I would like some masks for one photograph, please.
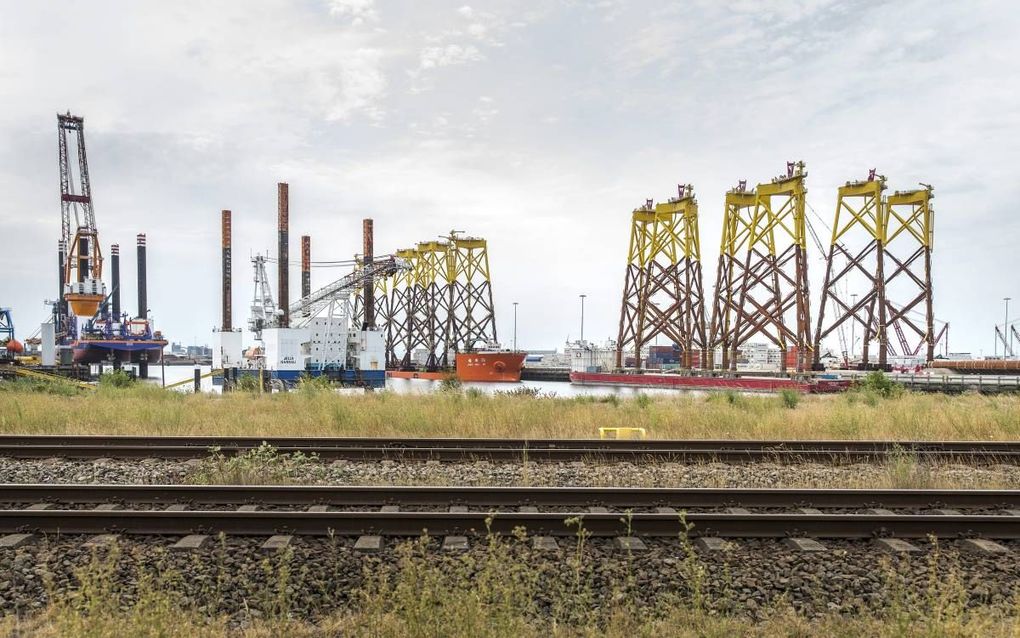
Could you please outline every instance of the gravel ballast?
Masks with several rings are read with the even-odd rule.
[[[703,570],[703,593],[708,609],[757,617],[783,603],[808,616],[876,611],[904,590],[923,597],[934,577],[942,585],[947,578],[958,579],[966,606],[990,605],[1008,610],[1020,591],[1020,562],[1012,558],[1020,551],[1020,542],[1005,543],[1014,553],[1008,558],[958,552],[953,541],[938,547],[919,541],[922,551],[907,558],[885,555],[869,541],[825,541],[825,552],[798,553],[773,540],[742,540],[726,552],[697,552],[696,565]],[[117,561],[117,583],[130,601],[141,577],[163,576],[185,604],[209,613],[227,614],[239,619],[263,617],[277,609],[285,598],[291,615],[309,619],[346,609],[367,577],[396,566],[401,557],[392,538],[381,553],[362,555],[353,551],[354,538],[297,538],[291,552],[268,555],[260,550],[261,538],[217,539],[204,549],[185,553],[167,551],[175,538],[121,539]],[[691,594],[690,564],[679,540],[646,539],[647,551],[630,553],[617,549],[611,539],[590,539],[582,550],[579,573],[569,561],[576,553],[575,539],[559,539],[560,552],[533,552],[529,540],[510,540],[512,560],[539,571],[539,605],[552,605],[552,594],[577,575],[599,606],[626,592],[641,605],[651,606]],[[83,548],[84,536],[43,539],[38,544],[0,553],[0,613],[23,613],[46,606],[51,595],[62,598],[79,584],[75,572],[111,550]],[[473,572],[489,552],[485,539],[473,538],[468,552],[452,555],[439,551],[440,539],[430,539],[424,562],[452,570],[470,563]]]
[[[578,462],[546,463],[494,462],[441,463],[437,461],[411,462],[307,461],[293,466],[285,482],[297,484],[342,485],[449,485],[583,487],[587,486],[648,487],[829,487],[923,487],[1020,489],[1020,466],[1008,465],[969,466],[912,464],[906,473],[882,464],[831,465],[811,463],[786,465],[774,463],[735,464],[629,463],[594,463]],[[207,462],[197,460],[181,461],[155,459],[129,460],[77,461],[58,459],[28,460],[0,459],[0,483],[178,484],[191,482]]]

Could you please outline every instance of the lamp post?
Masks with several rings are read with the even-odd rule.
[[[583,345],[584,339],[584,306],[585,302],[586,294],[581,294],[579,295],[581,302],[580,329],[580,340]]]
[[[517,352],[517,312],[518,302],[513,302],[514,314],[513,340],[513,348],[514,352]]]

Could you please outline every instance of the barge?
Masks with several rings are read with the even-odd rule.
[[[571,371],[570,376],[571,383],[582,385],[618,386],[696,390],[730,390],[742,392],[759,392],[772,393],[788,389],[803,393],[832,393],[844,391],[849,388],[851,381],[842,379],[815,378],[808,380],[804,380],[781,377],[753,377],[749,376],[735,377],[694,376],[674,374],[652,373],[625,373],[591,372]]]

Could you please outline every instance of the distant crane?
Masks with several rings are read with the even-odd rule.
[[[262,339],[262,328],[272,327],[275,323],[278,312],[270,287],[265,265],[268,258],[262,255],[256,255],[252,260],[254,268],[254,276],[255,290],[251,308],[251,316],[249,320],[249,328],[257,341]]]
[[[346,304],[351,294],[365,285],[410,268],[406,260],[391,256],[375,260],[372,264],[358,268],[339,279],[313,292],[307,297],[298,300],[288,307],[294,328],[309,324],[310,319],[317,316],[328,307],[334,307],[341,301]],[[264,328],[279,327],[279,318],[282,314],[273,298],[266,270],[267,257],[257,254],[252,260],[254,268],[255,293],[252,303],[249,327],[257,340],[261,340],[261,333]]]
[[[90,318],[96,315],[106,296],[106,289],[102,279],[102,259],[92,201],[84,136],[84,118],[68,114],[58,115],[58,156],[60,168],[61,208],[62,231],[60,245],[64,256],[63,277],[63,301],[70,307],[70,312],[77,316]],[[70,158],[68,138],[69,132],[73,138],[78,162],[73,163]],[[68,322],[66,329],[69,333],[77,329],[73,322]],[[61,305],[60,312],[66,315],[67,306]]]
[[[353,292],[376,280],[392,276],[398,272],[410,269],[410,265],[404,260],[397,257],[390,256],[378,259],[372,263],[356,269],[350,273],[328,285],[315,291],[310,295],[293,303],[289,308],[291,317],[296,317],[303,308],[307,313],[307,317],[302,317],[292,322],[298,326],[306,324],[310,318],[316,316],[333,303],[342,300],[346,303]]]

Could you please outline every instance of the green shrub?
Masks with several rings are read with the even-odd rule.
[[[445,376],[440,382],[439,389],[442,392],[459,392],[461,389],[463,384],[455,375],[451,374]]]
[[[330,379],[326,375],[312,376],[306,373],[301,375],[297,385],[297,389],[300,393],[308,395],[316,395],[325,392],[332,392],[334,387]]]
[[[900,396],[904,391],[903,385],[896,382],[881,371],[876,370],[869,373],[862,378],[857,380],[854,386],[854,389],[861,392],[868,393],[884,398],[891,398]]]
[[[136,378],[123,370],[116,370],[103,374],[99,378],[99,386],[102,388],[128,388],[134,386],[137,382]]]
[[[788,409],[796,409],[801,397],[799,392],[792,389],[786,388],[779,391],[779,397],[783,406]]]
[[[236,383],[231,389],[235,391],[241,391],[253,393],[258,393],[261,389],[257,374],[241,374],[238,378]]]
[[[710,392],[706,400],[711,403],[720,403],[742,409],[748,408],[749,404],[747,398],[739,392],[732,390],[725,390],[721,392]]]
[[[648,395],[644,393],[639,393],[635,399],[635,403],[639,408],[644,409],[651,405],[653,399]]]

